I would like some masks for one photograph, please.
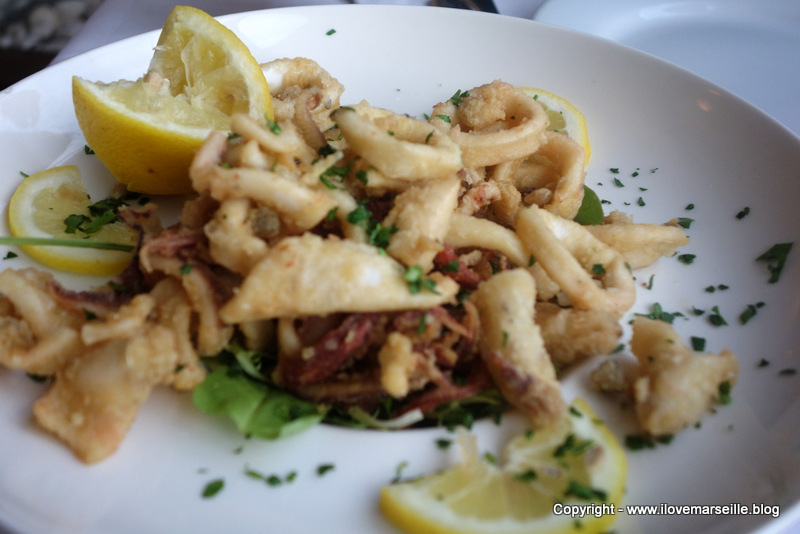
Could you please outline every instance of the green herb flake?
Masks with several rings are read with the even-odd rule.
[[[452,445],[452,440],[443,438],[438,438],[435,443],[438,449],[442,450],[446,450],[450,448]]]
[[[450,124],[451,123],[451,119],[448,115],[442,114],[437,114],[436,116],[444,122],[448,124]]]
[[[572,496],[586,500],[596,500],[605,501],[607,498],[607,493],[600,489],[595,489],[571,479],[565,492],[565,496]]]
[[[731,385],[730,381],[725,381],[720,383],[718,389],[718,399],[719,403],[725,405],[730,404],[731,400]]]
[[[415,266],[408,267],[403,275],[404,280],[408,283],[409,291],[413,294],[417,294],[423,289],[425,289],[436,294],[439,294],[434,280],[425,277],[422,268],[418,265],[413,265]]]
[[[696,256],[695,254],[682,254],[677,256],[678,261],[685,264],[689,265],[695,262]]]
[[[695,209],[695,204],[693,203],[689,203],[685,208],[685,210],[690,211]]]
[[[704,352],[706,345],[706,339],[702,337],[691,336],[690,340],[692,348],[695,352]]]
[[[758,302],[754,304],[748,304],[746,308],[741,313],[739,316],[739,322],[743,325],[750,321],[757,313],[758,309],[764,306],[766,304],[763,302]]]
[[[95,153],[93,149],[87,145],[85,143],[84,148],[84,153],[87,155],[94,155]]]
[[[740,220],[747,216],[750,212],[750,207],[745,207],[735,215],[736,219]]]
[[[217,479],[207,483],[202,492],[202,498],[210,498],[216,495],[223,489],[224,485],[224,479]]]
[[[327,36],[330,36],[336,33],[336,30],[332,28],[333,29],[329,29],[326,33]]]
[[[615,177],[613,179],[613,184],[618,187],[624,187],[624,185],[622,181]]]
[[[797,372],[795,368],[785,368],[783,369],[782,369],[778,372],[779,376],[794,376]]]
[[[463,91],[463,92],[459,89],[450,99],[453,104],[457,107],[462,103],[465,98],[469,97],[469,91]]]
[[[189,263],[182,265],[180,271],[182,275],[187,275],[192,272],[193,266],[193,265]]]
[[[603,264],[594,264],[592,267],[592,272],[597,275],[602,275],[606,274],[606,270]]]
[[[712,306],[712,313],[708,317],[708,321],[714,326],[725,326],[729,324],[727,322],[721,314],[718,306]]]
[[[679,217],[678,219],[677,217],[677,224],[683,228],[685,229],[689,229],[691,225],[694,221],[694,219],[690,218],[683,217]]]
[[[448,272],[457,273],[460,271],[460,264],[458,259],[455,259],[450,262],[446,264],[441,269]]]
[[[793,245],[793,241],[786,243],[778,243],[756,258],[757,261],[763,261],[767,263],[767,268],[771,274],[768,283],[776,283],[779,279]]]
[[[273,134],[278,135],[281,133],[281,129],[280,125],[276,122],[268,118],[267,117],[266,122],[267,127]]]
[[[531,482],[537,479],[538,475],[536,471],[532,469],[527,470],[519,473],[514,474],[514,479],[521,482]]]
[[[323,476],[329,472],[335,469],[335,468],[334,464],[322,464],[317,467],[316,471],[318,476]]]
[[[769,366],[770,364],[769,360],[765,359],[766,358],[761,358],[758,363],[757,366],[757,368],[763,368]]]
[[[7,260],[17,258],[18,256],[19,255],[12,251],[8,251],[4,257],[3,256],[3,260]]]

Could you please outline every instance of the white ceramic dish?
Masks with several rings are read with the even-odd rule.
[[[602,40],[521,19],[454,10],[381,6],[333,6],[272,10],[222,17],[222,21],[241,36],[260,61],[286,56],[308,56],[318,61],[345,84],[344,104],[362,100],[419,116],[454,93],[499,78],[515,84],[548,88],[574,102],[587,116],[593,150],[587,181],[614,208],[630,211],[638,222],[663,222],[673,217],[692,217],[691,243],[683,252],[698,256],[691,266],[668,257],[638,276],[644,284],[654,275],[652,289],[641,288],[635,312],[647,312],[655,301],[671,312],[718,306],[730,326],[711,327],[703,316],[675,320],[682,336],[706,336],[710,352],[729,347],[739,354],[742,372],[731,403],[678,436],[671,445],[628,454],[631,468],[625,504],[703,504],[758,503],[781,506],[781,520],[767,515],[729,516],[618,516],[616,532],[742,532],[779,527],[800,497],[798,450],[800,443],[800,376],[779,376],[779,370],[799,366],[800,262],[794,251],[778,284],[767,284],[767,266],[753,260],[775,242],[800,241],[799,197],[800,140],[756,109],[708,82],[651,57]],[[158,389],[148,401],[119,451],[105,462],[88,468],[32,423],[29,409],[44,387],[19,373],[0,369],[0,526],[24,533],[259,532],[394,532],[376,510],[378,491],[406,461],[405,477],[441,468],[455,459],[433,443],[445,430],[425,430],[390,433],[319,427],[281,442],[245,441],[225,421],[209,418],[193,409],[189,396]],[[29,173],[69,161],[80,164],[92,191],[109,189],[108,175],[83,150],[84,143],[74,119],[69,88],[72,74],[103,81],[137,77],[146,69],[157,34],[149,33],[78,56],[37,74],[0,94],[0,205],[5,206],[23,171]],[[629,412],[590,391],[585,380],[596,360],[564,377],[568,396],[584,395],[621,438],[632,430]],[[514,417],[499,427],[488,421],[475,425],[484,450],[499,451]],[[264,473],[299,474],[293,483],[271,488],[244,475],[246,466]],[[201,499],[202,488],[214,478],[225,478],[225,489],[213,499]],[[767,303],[745,327],[735,318],[750,303]],[[0,263],[1,268],[19,268],[30,264],[23,256]],[[618,168],[625,187],[614,187],[610,168]],[[319,478],[315,471],[320,464],[334,464],[334,470]],[[727,284],[730,290],[707,293],[705,286]],[[747,205],[752,211],[743,220],[734,216]],[[63,277],[66,284],[86,284],[85,280]],[[763,357],[771,364],[759,369]],[[4,216],[0,232],[7,233]]]
[[[668,60],[710,80],[754,104],[800,135],[800,108],[796,104],[796,96],[800,91],[800,5],[796,0],[767,0],[759,2],[744,0],[611,0],[600,2],[585,2],[581,0],[547,0],[536,13],[535,20],[576,30],[613,40]]]

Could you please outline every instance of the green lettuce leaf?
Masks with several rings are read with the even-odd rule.
[[[193,390],[193,403],[203,412],[210,415],[224,415],[232,419],[241,433],[245,435],[267,439],[283,438],[302,431],[319,423],[325,416],[327,409],[317,404],[301,400],[274,385],[252,379],[235,366],[222,365],[209,374],[201,385]]]

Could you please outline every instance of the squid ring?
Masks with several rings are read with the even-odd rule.
[[[558,217],[536,206],[520,210],[516,222],[516,231],[523,244],[547,273],[560,287],[574,308],[585,310],[604,310],[618,319],[633,306],[636,296],[635,281],[621,254],[599,240],[578,223]],[[595,275],[599,278],[602,287],[596,283]]]
[[[461,147],[465,167],[488,166],[529,156],[537,150],[543,141],[543,135],[550,121],[541,105],[521,90],[507,83],[496,81],[468,91],[468,96],[457,103],[452,99],[438,104],[434,109],[430,121],[439,128],[449,132],[452,139]]]
[[[440,131],[423,121],[377,108],[372,108],[363,103],[354,107],[340,107],[335,111],[333,116],[348,144],[355,152],[361,155],[372,165],[389,178],[409,180],[422,180],[442,178],[450,176],[462,168],[461,151],[455,143]]]

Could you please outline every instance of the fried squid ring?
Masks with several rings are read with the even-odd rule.
[[[280,58],[263,64],[262,68],[268,81],[276,119],[293,119],[298,109],[298,102],[309,111],[311,116],[323,132],[333,125],[329,118],[329,111],[338,107],[340,97],[345,87],[333,76],[313,60],[306,58]]]
[[[456,249],[473,247],[494,250],[503,254],[517,267],[526,267],[533,277],[536,283],[537,295],[540,300],[550,300],[559,290],[558,285],[553,281],[525,248],[517,235],[512,231],[492,221],[464,215],[456,212],[451,217],[447,233],[445,237],[445,243]]]
[[[478,167],[495,165],[503,162],[526,157],[536,151],[542,143],[545,130],[549,124],[549,120],[542,106],[523,91],[507,83],[497,81],[469,90],[463,98],[452,98],[435,106],[430,121],[438,128],[447,132],[461,149],[465,167]]]
[[[622,255],[595,237],[584,227],[573,221],[561,218],[535,206],[520,210],[516,223],[516,232],[526,249],[532,254],[547,273],[560,287],[574,308],[586,310],[604,310],[619,319],[633,304],[636,296],[634,279]]]
[[[225,168],[219,164],[226,145],[225,135],[219,132],[212,132],[201,147],[189,170],[195,191],[206,193],[218,201],[240,198],[250,198],[259,205],[272,209],[280,215],[283,222],[293,231],[302,231],[312,228],[322,220],[337,203],[323,190],[307,186],[291,176],[276,172],[261,169],[245,168]]]
[[[545,132],[545,141],[536,154],[537,159],[544,159],[555,177],[554,181],[541,188],[536,189],[524,198],[524,204],[535,204],[558,216],[568,219],[573,219],[577,214],[583,200],[583,188],[585,177],[585,153],[581,146],[564,134],[553,132]]]
[[[365,103],[352,107],[341,107],[334,112],[333,116],[350,148],[389,178],[409,180],[420,180],[444,178],[453,175],[462,167],[461,152],[457,145],[444,134],[426,122],[386,110],[371,107]]]
[[[386,250],[391,256],[399,260],[407,266],[419,265],[426,273],[433,267],[434,256],[443,249],[443,239],[448,229],[449,221],[457,205],[460,182],[454,174],[450,179],[434,180],[412,187],[397,195],[394,206],[382,223],[385,228],[397,228]]]

